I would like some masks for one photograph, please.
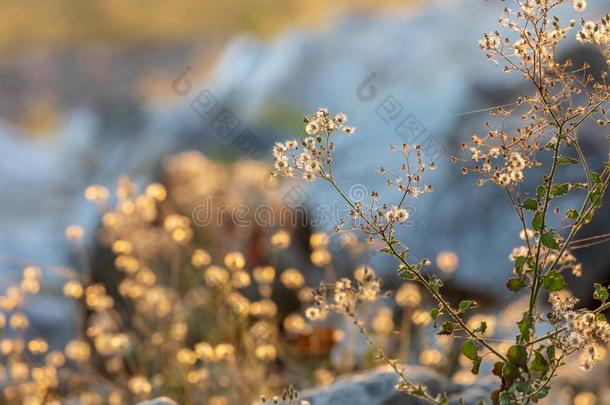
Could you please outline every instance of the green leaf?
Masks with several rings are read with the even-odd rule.
[[[534,359],[531,364],[530,366],[531,370],[541,374],[545,374],[549,369],[549,365],[546,359],[538,351],[534,351]]]
[[[417,389],[414,390],[410,393],[415,396],[421,397],[425,396],[426,393],[424,389],[421,385],[418,385]]]
[[[507,354],[507,358],[514,364],[523,368],[527,368],[527,351],[525,346],[517,345],[513,345],[508,349]]]
[[[591,172],[591,176],[595,184],[600,184],[602,183],[601,176],[598,172]]]
[[[543,245],[551,249],[555,249],[555,250],[559,249],[559,245],[556,240],[555,231],[551,230],[542,235],[540,240]]]
[[[408,266],[402,265],[398,268],[398,273],[401,278],[407,280],[414,280],[417,278],[414,270],[413,269],[413,265],[410,269]]]
[[[563,156],[559,158],[557,162],[559,165],[572,164],[580,164],[580,161],[576,159],[565,156]]]
[[[473,309],[478,307],[479,306],[477,302],[472,300],[462,300],[459,304],[458,306],[460,310],[460,311],[464,312],[470,310],[468,309]]]
[[[593,218],[593,213],[591,212],[584,216],[583,221],[584,224],[587,224],[591,222]]]
[[[478,356],[479,345],[478,344],[475,340],[467,340],[463,345],[461,350],[461,354],[465,356],[467,358],[471,360],[475,360]]]
[[[511,278],[507,281],[506,286],[509,290],[515,293],[519,292],[522,288],[523,289],[526,285],[523,279],[519,277],[515,277]]]
[[[558,197],[566,195],[570,189],[570,184],[566,183],[562,184],[553,184],[551,187],[551,196],[554,197]]]
[[[602,186],[601,185],[597,185],[590,193],[589,195],[589,199],[593,205],[597,207],[601,207],[603,198],[603,194],[604,190]]]
[[[531,317],[528,312],[524,312],[522,318],[517,324],[521,333],[522,338],[526,341],[529,341],[530,336],[530,332],[532,328],[532,321]]]
[[[474,334],[475,333],[479,333],[483,334],[486,332],[487,328],[487,323],[486,321],[482,321],[477,328],[473,329]]]
[[[594,289],[593,298],[602,302],[602,305],[606,303],[610,295],[610,294],[607,288],[598,283],[594,283]]]
[[[482,358],[478,358],[477,360],[473,360],[473,364],[471,370],[472,374],[477,375],[478,375],[480,370],[480,366],[482,362]]]
[[[480,367],[481,362],[481,358],[478,354],[479,346],[477,342],[473,340],[469,340],[463,344],[461,351],[461,354],[473,362],[472,373],[474,374],[478,374]]]
[[[455,324],[449,321],[447,321],[443,323],[443,324],[440,331],[436,333],[439,335],[451,335],[453,332],[455,328]]]
[[[523,208],[527,210],[534,211],[536,211],[538,207],[538,203],[536,199],[532,198],[527,198],[523,203]]]
[[[429,284],[432,289],[437,293],[439,293],[441,287],[443,287],[443,281],[438,278],[434,276],[432,276],[429,281]]]
[[[543,217],[542,213],[538,212],[537,212],[534,217],[532,221],[532,227],[537,231],[541,231],[543,222]]]
[[[525,256],[519,256],[515,258],[515,270],[517,274],[521,275],[523,272],[523,268],[528,258]]]
[[[520,374],[516,365],[511,362],[507,362],[503,364],[502,372],[502,376],[507,379],[512,380],[518,377],[519,377]]]
[[[522,393],[526,393],[530,392],[531,386],[530,382],[528,381],[521,381],[517,383],[516,382],[515,387],[517,391]]]
[[[532,399],[537,401],[547,396],[550,390],[550,386],[548,385],[545,386],[540,388],[539,388],[537,392],[533,395],[532,394]]]
[[[562,290],[567,286],[564,279],[563,275],[553,270],[543,277],[543,287],[548,291],[554,292]]]
[[[511,395],[507,392],[501,392],[499,398],[499,405],[510,405],[512,404],[511,399]]]
[[[554,345],[551,345],[546,348],[547,356],[551,361],[555,360],[555,353],[556,353]]]
[[[499,361],[495,363],[494,362],[494,366],[492,370],[492,374],[498,376],[498,377],[502,377],[502,372],[504,364],[504,362]]]

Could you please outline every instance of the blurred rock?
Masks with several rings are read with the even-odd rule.
[[[392,158],[388,152],[388,144],[424,143],[424,158],[436,160],[439,169],[426,173],[426,179],[436,191],[419,199],[409,201],[413,222],[402,229],[401,236],[411,248],[414,260],[426,257],[434,259],[439,252],[449,250],[459,254],[460,264],[455,274],[443,276],[456,291],[482,296],[503,304],[514,297],[498,280],[510,277],[512,267],[507,258],[513,247],[522,244],[518,237],[520,224],[503,190],[497,187],[477,188],[474,176],[460,176],[460,167],[450,164],[450,155],[459,154],[459,145],[476,132],[485,131],[484,122],[488,117],[487,112],[479,110],[510,102],[518,95],[530,90],[519,75],[506,75],[480,52],[477,43],[484,33],[496,29],[497,18],[503,6],[486,2],[476,3],[477,19],[472,19],[472,9],[457,2],[439,2],[421,10],[376,17],[359,16],[339,21],[326,32],[313,34],[292,31],[267,46],[248,37],[239,39],[227,48],[207,86],[230,105],[235,114],[252,123],[271,109],[279,116],[289,117],[312,112],[321,104],[335,112],[344,111],[358,131],[354,137],[338,140],[333,172],[346,191],[353,186],[370,192],[387,190],[384,178],[375,173],[381,162],[391,167]],[[310,205],[319,206],[338,201],[335,192],[320,181],[302,187],[311,198]],[[593,152],[608,144],[605,135],[598,130],[583,135],[592,145],[588,150]],[[395,275],[395,262],[387,257],[375,257],[374,261],[386,276]],[[598,279],[603,278],[610,263],[595,261],[584,270]],[[333,209],[322,222],[323,227],[330,230],[344,215]],[[586,18],[603,12],[603,6],[589,7]],[[564,49],[577,48],[576,40],[570,36]],[[403,123],[416,125],[419,129],[402,131]],[[530,173],[532,180],[540,180],[542,173]],[[583,287],[590,296],[590,282]],[[583,250],[580,255],[584,260],[589,253]],[[389,202],[397,197],[386,195]]]
[[[346,403],[352,405],[418,405],[426,403],[396,390],[395,386],[398,380],[396,374],[384,366],[370,371],[343,377],[331,385],[321,388],[302,392],[302,398],[310,401],[312,405],[328,405],[340,403]],[[429,392],[433,395],[442,392],[449,394],[449,404],[457,405],[460,399],[464,400],[466,404],[473,405],[481,400],[488,401],[490,394],[496,382],[491,379],[475,384],[467,386],[457,385],[434,371],[425,367],[415,366],[406,366],[406,373],[411,379],[427,387]]]

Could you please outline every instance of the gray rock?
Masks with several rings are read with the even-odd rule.
[[[397,375],[385,367],[374,370],[343,377],[327,387],[302,392],[302,398],[310,401],[312,405],[332,405],[340,403],[346,403],[352,405],[418,405],[426,403],[396,390]],[[419,366],[406,366],[407,374],[414,380],[428,387],[428,391],[433,395],[442,392],[448,393],[449,405],[459,405],[462,399],[466,405],[474,405],[480,402],[489,403],[490,394],[496,387],[498,380],[490,377],[480,380],[477,384],[464,386],[453,383],[443,376],[428,368]]]
[[[385,367],[366,372],[343,377],[332,384],[322,388],[303,392],[301,397],[310,401],[312,405],[328,405],[342,403],[347,403],[351,405],[377,405],[422,404],[422,402],[394,389],[398,380],[396,373]],[[451,382],[444,377],[430,369],[418,366],[406,366],[406,373],[409,377],[427,387],[429,392],[433,395],[442,392],[454,392],[459,390],[459,386]]]

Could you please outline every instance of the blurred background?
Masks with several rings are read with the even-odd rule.
[[[0,2],[0,290],[19,280],[24,263],[55,268],[74,265],[80,260],[63,233],[67,225],[83,225],[85,250],[94,254],[100,215],[82,196],[87,186],[95,183],[113,189],[120,174],[130,176],[138,185],[161,179],[161,167],[169,155],[195,149],[223,166],[250,159],[270,162],[273,142],[301,136],[303,116],[325,105],[333,112],[345,112],[359,132],[339,145],[336,161],[338,178],[350,192],[361,193],[384,189],[383,179],[375,173],[390,144],[422,143],[425,156],[439,165],[427,180],[437,191],[410,203],[413,222],[406,226],[402,235],[418,257],[436,258],[441,252],[455,252],[460,264],[450,255],[450,266],[435,266],[456,296],[466,294],[500,307],[513,298],[497,280],[508,278],[511,271],[508,246],[519,246],[519,225],[502,190],[491,187],[477,188],[473,177],[464,178],[450,160],[464,140],[483,128],[489,108],[508,103],[528,90],[521,79],[486,61],[477,44],[483,33],[494,30],[504,2],[469,0],[357,0],[347,1],[299,0],[151,1],[7,0]],[[64,340],[56,325],[70,325],[73,308],[59,296],[61,280],[47,277],[44,290],[30,310],[40,331]],[[270,189],[283,204],[302,204],[311,208],[335,199],[323,185],[313,184],[274,189],[263,174],[259,184]],[[584,264],[584,275],[573,285],[589,296],[592,281],[609,279],[610,259],[602,246],[576,254]],[[602,70],[603,58],[570,38],[560,53]],[[600,166],[606,156],[606,135],[585,127],[586,151]],[[609,232],[607,209],[583,233],[582,237]],[[369,259],[391,283],[396,268],[373,255]],[[598,1],[590,5],[585,14],[599,16],[610,9],[610,2]],[[338,219],[334,213],[311,227],[328,232]]]

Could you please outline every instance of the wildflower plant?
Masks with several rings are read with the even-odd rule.
[[[399,191],[401,195],[395,203],[383,202],[378,191],[372,191],[367,201],[353,201],[333,175],[333,157],[339,137],[352,136],[356,129],[346,126],[347,116],[342,113],[333,115],[325,107],[305,118],[305,138],[276,144],[273,150],[275,175],[325,181],[351,208],[350,217],[340,220],[334,231],[359,230],[370,240],[383,243],[382,252],[394,257],[398,263],[398,274],[406,280],[418,283],[437,303],[429,312],[440,334],[456,336],[459,331],[467,336],[460,353],[472,363],[472,373],[478,374],[484,355],[496,358],[493,373],[500,378],[499,388],[490,395],[494,404],[525,404],[538,401],[547,396],[551,382],[569,354],[583,352],[582,368],[590,369],[595,361],[595,345],[609,341],[610,327],[602,312],[610,307],[608,287],[595,283],[593,297],[600,302],[596,310],[575,310],[576,298],[567,298],[566,271],[578,276],[584,270],[570,251],[608,240],[607,234],[576,241],[577,233],[591,221],[600,208],[610,180],[609,158],[600,166],[585,152],[580,137],[581,126],[591,122],[601,130],[610,123],[607,111],[610,89],[605,72],[595,79],[588,65],[574,66],[572,60],[562,61],[557,57],[558,46],[571,34],[578,42],[594,45],[610,64],[610,16],[594,21],[564,21],[556,15],[559,10],[572,7],[578,13],[587,7],[586,1],[544,0],[515,1],[516,11],[506,7],[498,22],[502,29],[485,34],[479,45],[488,60],[502,66],[505,73],[515,73],[525,78],[531,89],[512,103],[492,109],[492,121],[485,124],[485,135],[473,135],[469,144],[462,144],[465,156],[451,158],[462,165],[462,173],[475,175],[479,185],[491,184],[505,189],[521,226],[522,245],[512,251],[513,274],[505,286],[514,293],[528,292],[528,306],[516,325],[518,333],[511,345],[501,350],[486,338],[487,323],[469,324],[464,317],[479,304],[467,298],[454,305],[444,296],[441,279],[426,271],[429,260],[411,261],[409,248],[396,237],[396,230],[409,216],[404,202],[433,190],[422,178],[426,171],[435,168],[434,162],[425,162],[420,148],[415,145],[390,146],[390,151],[401,154],[402,162],[396,169],[381,167],[379,173],[388,177],[386,185]],[[375,285],[375,294],[380,294],[374,277],[366,276],[361,280],[341,279],[332,286],[321,286],[308,316],[313,319],[328,311],[339,312],[351,318],[376,352],[399,376],[398,389],[437,405],[447,403],[447,395],[430,393],[416,381],[370,337],[358,315],[358,304],[370,299],[371,284]],[[573,173],[574,168],[581,170],[580,181],[560,182],[563,173]],[[551,314],[543,314],[542,291],[550,292]],[[546,173],[531,189],[529,178],[541,170]],[[567,209],[560,207],[561,199],[580,203]],[[540,335],[540,331],[550,328],[552,332]]]
[[[530,90],[509,104],[493,109],[483,135],[473,135],[454,162],[461,164],[462,174],[476,176],[478,184],[504,188],[516,214],[522,242],[508,256],[513,271],[505,286],[520,297],[499,316],[509,319],[517,336],[509,342],[491,339],[499,320],[467,296],[455,301],[443,290],[443,281],[430,270],[432,260],[416,260],[397,234],[410,220],[408,201],[434,191],[425,180],[426,173],[436,168],[418,145],[391,145],[392,163],[379,167],[389,193],[373,191],[363,199],[354,199],[332,173],[337,145],[357,135],[346,115],[323,108],[305,117],[303,138],[275,144],[273,175],[326,182],[351,209],[333,228],[355,261],[374,246],[397,261],[397,272],[404,282],[391,293],[369,263],[356,266],[351,276],[337,275],[327,233],[315,232],[309,236],[307,266],[319,270],[319,288],[310,289],[311,275],[294,263],[286,264],[278,258],[293,247],[293,234],[301,230],[282,226],[240,227],[224,224],[223,212],[245,199],[278,208],[283,203],[260,185],[269,168],[260,162],[239,162],[229,171],[193,151],[170,157],[164,167],[164,183],[150,183],[141,191],[128,177],[120,178],[113,197],[107,188],[93,185],[85,190],[85,198],[100,206],[99,242],[109,249],[111,278],[97,277],[80,243],[86,231],[77,225],[66,228],[66,237],[81,249],[82,272],[61,269],[63,295],[80,307],[74,337],[60,348],[33,334],[24,303],[41,291],[45,269],[28,264],[21,280],[0,294],[0,402],[8,404],[57,404],[67,402],[122,405],[165,394],[184,404],[308,404],[293,386],[272,395],[292,383],[299,387],[333,382],[335,375],[384,363],[398,375],[397,389],[432,404],[448,404],[448,394],[431,391],[410,376],[404,364],[413,358],[411,344],[421,339],[416,355],[422,365],[441,368],[458,341],[462,368],[454,376],[454,382],[473,383],[485,360],[493,359],[493,372],[500,380],[490,399],[495,404],[528,404],[548,397],[553,378],[577,356],[582,370],[590,370],[603,355],[600,345],[610,340],[610,327],[603,313],[610,307],[609,286],[593,284],[594,309],[578,309],[579,297],[571,296],[565,274],[579,276],[586,270],[572,252],[610,239],[607,234],[576,240],[578,233],[599,212],[610,181],[610,157],[602,165],[587,155],[580,138],[582,126],[603,128],[610,124],[606,109],[610,94],[605,72],[596,79],[588,67],[557,59],[559,44],[571,35],[580,43],[596,47],[610,64],[610,16],[597,21],[562,21],[553,14],[564,7],[580,13],[588,7],[585,0],[519,0],[516,11],[506,8],[499,22],[503,29],[485,34],[479,45],[488,59],[526,80]],[[445,275],[455,271],[459,260],[454,252],[441,252],[435,264]],[[355,356],[354,335],[365,341],[373,358]],[[339,365],[330,358],[330,350],[343,350]],[[211,196],[210,213],[199,206]],[[438,337],[431,344],[427,338],[431,328]],[[345,318],[350,327],[336,327]],[[286,307],[277,294],[293,304]]]

